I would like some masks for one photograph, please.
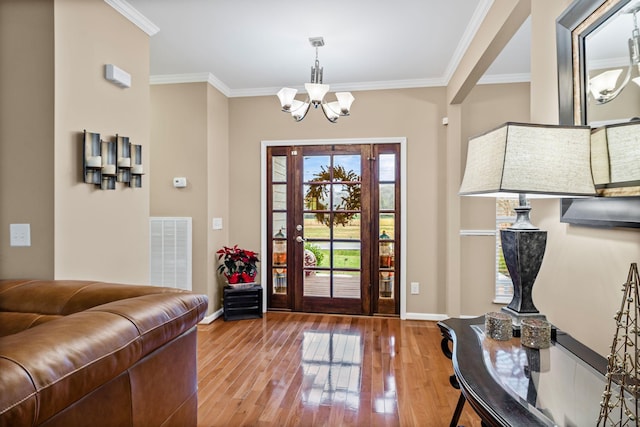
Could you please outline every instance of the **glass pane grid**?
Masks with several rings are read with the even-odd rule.
[[[311,156],[304,158],[303,166],[304,186],[304,235],[305,239],[304,296],[312,296],[342,298],[361,298],[360,289],[361,232],[360,228],[361,206],[361,155],[351,155]]]

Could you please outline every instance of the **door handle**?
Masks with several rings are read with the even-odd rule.
[[[306,239],[305,239],[301,236],[297,236],[295,240],[297,241],[295,242],[302,243],[306,241]]]

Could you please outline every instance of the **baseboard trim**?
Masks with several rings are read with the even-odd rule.
[[[406,320],[417,320],[434,321],[438,321],[445,320],[451,317],[445,314],[419,313],[406,313]],[[215,320],[223,315],[223,310],[222,308],[217,311],[205,317],[199,324],[210,324]],[[472,315],[461,315],[460,318],[473,318],[478,316]]]
[[[409,320],[416,320],[439,321],[444,320],[450,317],[448,315],[442,314],[419,313],[406,313],[406,319]]]
[[[223,310],[222,308],[217,311],[213,313],[210,315],[204,317],[202,321],[199,322],[199,324],[209,324],[213,322],[215,320],[223,315]]]
[[[419,313],[406,313],[406,320],[417,320],[436,321],[440,321],[448,319],[453,317],[445,314],[420,313]],[[478,317],[478,315],[462,315],[458,316],[452,316],[454,317],[458,317],[462,319],[466,319]]]

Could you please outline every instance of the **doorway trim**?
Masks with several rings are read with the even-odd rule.
[[[407,209],[407,173],[406,169],[407,163],[406,153],[407,143],[407,137],[387,137],[383,138],[362,138],[340,139],[313,139],[291,140],[261,140],[261,152],[260,191],[261,195],[260,230],[260,254],[267,254],[267,240],[266,236],[267,218],[267,195],[266,191],[267,175],[267,147],[278,146],[327,145],[400,144],[400,170],[401,181],[400,185],[401,199],[400,207],[402,211],[400,215],[402,227],[400,234],[401,238],[400,281],[400,319],[406,320],[406,286],[407,280],[406,275]],[[267,273],[266,269],[261,269],[261,283],[267,283]],[[267,294],[263,291],[263,309],[266,313],[267,301]]]

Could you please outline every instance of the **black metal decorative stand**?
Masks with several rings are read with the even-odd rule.
[[[615,316],[616,324],[616,329],[608,358],[607,381],[603,395],[597,426],[625,426],[638,425],[638,399],[640,371],[638,364],[640,354],[638,350],[640,329],[638,325],[639,313],[639,295],[638,284],[640,280],[636,263],[632,263],[629,272],[627,280],[622,290],[624,294],[621,305]]]

